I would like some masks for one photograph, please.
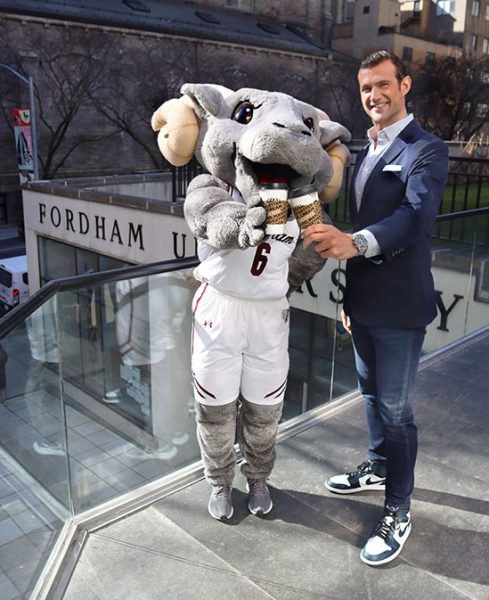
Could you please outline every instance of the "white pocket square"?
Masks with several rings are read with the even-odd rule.
[[[386,164],[383,169],[382,168],[383,172],[400,172],[402,169],[402,165],[392,164]]]

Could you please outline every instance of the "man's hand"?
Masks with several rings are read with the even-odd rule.
[[[316,224],[308,227],[301,235],[304,241],[304,247],[306,248],[316,241],[314,248],[323,258],[334,258],[340,260],[345,260],[358,255],[358,251],[352,241],[352,235],[344,232],[331,225],[323,224]]]

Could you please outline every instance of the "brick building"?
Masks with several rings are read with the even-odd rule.
[[[183,82],[214,82],[231,88],[250,87],[279,90],[320,106],[346,125],[358,126],[357,107],[347,86],[354,85],[354,60],[328,49],[331,21],[331,0],[276,0],[264,3],[221,0],[198,2],[166,2],[155,0],[107,0],[103,3],[67,1],[0,0],[0,49],[3,61],[24,75],[33,77],[36,91],[37,124],[41,179],[60,177],[154,170],[163,167],[149,123],[152,112],[164,100],[177,95]],[[28,106],[28,89],[7,70],[0,68],[1,101],[4,117],[0,123],[0,201],[8,209],[3,221],[14,221],[16,202],[8,200],[18,193],[17,166],[9,115],[11,107]],[[346,70],[352,68],[350,78]]]

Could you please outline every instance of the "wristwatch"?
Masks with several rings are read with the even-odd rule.
[[[366,237],[362,234],[360,233],[354,233],[352,237],[352,242],[355,247],[358,251],[359,255],[363,255],[367,252],[368,248],[368,241]]]

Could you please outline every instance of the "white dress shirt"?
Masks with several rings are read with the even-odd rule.
[[[368,151],[357,174],[355,181],[355,197],[358,210],[360,207],[361,200],[366,183],[375,166],[382,155],[391,145],[395,139],[401,132],[414,118],[411,113],[405,117],[378,132],[375,127],[371,127],[367,132],[370,143]],[[358,232],[365,236],[368,242],[368,249],[364,256],[368,258],[374,257],[382,254],[382,250],[375,237],[367,228]]]

